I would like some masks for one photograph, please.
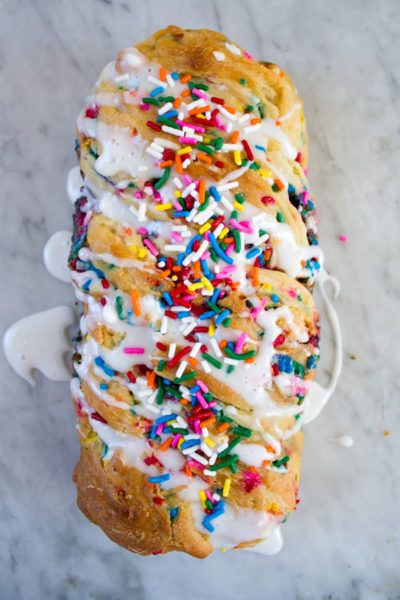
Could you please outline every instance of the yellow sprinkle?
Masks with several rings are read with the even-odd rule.
[[[202,276],[201,281],[206,288],[208,290],[212,292],[213,290],[214,292],[214,288],[210,281],[205,277],[203,277]]]
[[[174,281],[177,281],[178,278],[177,275],[174,275],[170,278]]]
[[[219,549],[222,551],[220,552],[226,552],[227,550],[228,549],[224,547],[224,548]]]
[[[266,282],[262,284],[262,288],[268,291],[271,291],[272,289],[272,285],[269,283]]]
[[[138,258],[143,259],[141,258],[145,258],[147,254],[147,250],[144,248],[139,248],[138,251]]]
[[[199,229],[199,233],[202,235],[203,234],[211,228],[211,224],[208,222],[207,222]]]
[[[301,175],[300,170],[296,167],[298,166],[293,166],[293,172],[298,175]]]
[[[213,337],[215,333],[215,328],[213,324],[212,323],[209,327],[208,334],[211,336],[209,337]]]
[[[197,118],[205,119],[205,115],[201,114],[197,114],[196,117]]]
[[[206,135],[207,136],[203,136],[203,143],[208,144],[210,141],[210,137]]]
[[[194,291],[194,290],[202,288],[204,284],[201,282],[197,282],[192,284],[188,287],[189,292],[190,291]]]
[[[187,146],[183,148],[178,150],[177,153],[179,155],[190,153],[192,151],[192,147],[191,146]]]
[[[200,499],[204,508],[206,505],[206,495],[204,490],[202,489],[203,490],[199,490],[199,493]],[[178,445],[179,447],[179,444]]]
[[[242,212],[244,209],[244,205],[239,203],[240,202],[235,201],[233,204],[234,207],[240,212]]]
[[[241,154],[239,150],[235,150],[234,153],[234,159],[235,163],[237,166],[241,166],[242,165],[242,161]]]
[[[205,437],[207,438],[204,438],[204,440],[208,446],[213,447],[215,447],[216,443],[216,442],[209,437]]]
[[[220,235],[219,233],[218,239],[222,239],[226,236],[229,231],[229,228],[226,227],[222,229]]]
[[[172,204],[170,203],[166,203],[168,204],[158,204],[155,206],[156,210],[160,211],[164,211],[168,210],[172,208]]]
[[[130,244],[132,245],[128,245],[130,246],[128,247],[130,251],[134,254],[136,254],[136,253],[138,249],[136,245],[134,244]]]
[[[226,497],[229,495],[231,483],[231,479],[230,478],[226,478],[224,483],[223,490],[223,496]]]
[[[267,178],[271,177],[272,176],[272,172],[270,170],[266,169],[259,169],[259,174],[264,177]]]
[[[175,190],[175,192],[174,193],[176,198],[180,198],[181,197],[181,193],[180,190]]]

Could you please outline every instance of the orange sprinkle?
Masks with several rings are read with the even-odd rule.
[[[168,161],[164,161],[159,164],[160,167],[163,168],[168,167],[173,165],[173,161],[171,160],[166,160]]]
[[[163,278],[167,278],[171,273],[171,272],[169,269],[165,271],[160,271],[160,273],[159,273]]]
[[[252,283],[254,287],[258,287],[259,285],[259,276],[258,269],[257,267],[253,267],[252,272]]]
[[[248,470],[252,472],[253,473],[258,473],[258,471],[256,467],[252,466],[251,466],[247,468],[249,469]]]
[[[202,275],[199,261],[196,261],[193,265],[193,271],[195,279],[197,279],[201,278]]]
[[[215,417],[211,417],[207,419],[200,423],[200,428],[208,427],[210,425],[216,421]]]
[[[152,371],[147,373],[147,379],[148,387],[155,389],[155,382],[156,374],[155,370]]]
[[[219,344],[219,345],[221,349],[225,348],[227,344],[227,340],[221,340]]]
[[[232,237],[226,237],[225,239],[224,237],[224,242],[229,244],[234,242],[234,238]]]
[[[141,312],[139,297],[138,293],[136,289],[132,289],[131,293],[131,297],[132,307],[134,312],[136,316],[140,316]]]
[[[284,189],[284,185],[283,184],[279,179],[275,179],[274,181],[275,185],[279,188],[280,191]]]
[[[240,284],[240,282],[233,282],[230,286],[232,290],[234,290],[238,289],[238,288]]]
[[[271,461],[265,460],[262,461],[262,465],[263,467],[267,467],[269,466]]]
[[[165,68],[161,66],[160,68],[159,75],[159,79],[162,81],[166,81],[166,70]]]
[[[205,180],[200,180],[199,183],[199,188],[198,192],[199,196],[199,201],[201,205],[205,200],[205,196],[206,184]]]
[[[172,442],[173,438],[171,437],[169,437],[161,444],[159,448],[161,451],[165,451],[168,449]]]
[[[188,74],[186,74],[180,78],[180,82],[184,84],[185,83],[189,82],[191,80],[191,76],[188,72]]]
[[[226,430],[230,427],[230,424],[227,422],[225,422],[223,423],[217,427],[217,431],[220,432],[222,432]]]
[[[240,132],[236,130],[237,131],[232,132],[231,143],[235,144],[238,141],[239,135]]]
[[[212,158],[205,153],[200,151],[196,154],[197,158],[203,162],[208,164],[212,164]]]
[[[179,108],[182,102],[182,99],[178,97],[174,99],[173,105],[175,108]]]
[[[257,118],[254,118],[250,120],[250,123],[253,125],[260,123],[261,123],[261,119]]]
[[[122,231],[123,231],[124,234],[128,236],[132,235],[133,231],[132,228],[128,227],[124,227]]]
[[[282,124],[280,120],[276,120],[275,123],[278,127],[279,126]]]
[[[182,405],[186,405],[189,404],[190,401],[188,399],[182,398],[181,397],[180,402]]]
[[[204,113],[210,110],[210,105],[207,105],[203,106],[199,106],[189,111],[189,115],[191,116],[196,115],[200,113]]]
[[[185,465],[185,472],[188,477],[191,477],[192,476],[192,472],[189,466],[187,465]]]
[[[229,106],[225,105],[224,104],[224,109],[226,109],[229,113],[234,114],[236,113],[236,110],[233,108]]]
[[[188,89],[186,89],[182,91],[180,95],[182,96],[180,97],[188,97],[190,94],[190,90]]]
[[[183,173],[182,165],[182,161],[180,155],[176,154],[175,157],[176,169],[179,174]]]
[[[194,367],[198,366],[199,363],[197,359],[193,357],[190,357],[190,355],[187,359],[188,362]]]
[[[176,272],[180,272],[182,270],[181,266],[177,265],[175,265],[172,267],[172,271]]]
[[[138,133],[137,129],[133,128],[131,130],[131,136],[134,137],[138,134]]]

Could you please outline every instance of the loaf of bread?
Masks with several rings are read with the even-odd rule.
[[[316,217],[307,182],[307,137],[302,105],[292,81],[276,64],[259,62],[220,33],[169,26],[143,42],[122,51],[102,72],[77,121],[77,150],[83,182],[75,204],[74,231],[69,263],[76,295],[84,307],[75,349],[72,390],[82,453],[74,474],[80,510],[115,542],[140,555],[178,550],[203,558],[215,549],[245,548],[265,544],[296,505],[302,443],[302,419],[319,356],[319,316],[310,293],[322,259],[316,232]]]

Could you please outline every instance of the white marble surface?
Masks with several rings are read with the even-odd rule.
[[[311,137],[311,180],[320,210],[320,232],[329,268],[341,279],[343,292],[337,304],[343,326],[345,353],[343,374],[336,393],[320,418],[307,428],[300,507],[283,528],[285,543],[282,553],[269,559],[248,553],[217,554],[202,562],[182,555],[141,558],[116,547],[77,511],[71,475],[79,450],[67,385],[51,383],[38,376],[35,389],[16,376],[2,359],[0,442],[1,501],[0,506],[0,598],[4,600],[69,599],[209,599],[400,599],[399,386],[399,199],[400,137],[399,102],[400,6],[398,0],[330,2],[271,0],[136,1],[130,0],[3,0],[0,6],[1,232],[1,324],[4,329],[18,318],[49,307],[74,302],[71,288],[47,275],[42,263],[42,249],[54,230],[69,228],[71,212],[64,184],[68,169],[74,165],[74,122],[83,98],[103,65],[121,48],[172,22],[184,26],[218,28],[248,48],[255,56],[280,63],[295,79],[304,99]],[[329,437],[351,433],[356,444],[347,450],[329,441]],[[337,240],[338,234],[350,236],[346,245]],[[328,329],[323,347],[328,346]]]

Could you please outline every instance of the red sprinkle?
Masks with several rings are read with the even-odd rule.
[[[273,346],[275,347],[280,346],[284,343],[285,339],[286,339],[284,334],[279,334],[275,340],[274,339]]]
[[[226,164],[221,161],[219,160],[214,162],[215,166],[217,166],[219,168],[224,168],[225,165]]]
[[[263,196],[261,199],[262,203],[265,205],[270,205],[275,204],[275,201],[273,197],[269,196]]]
[[[166,351],[167,350],[167,346],[161,342],[157,342],[156,345],[157,348],[162,351]]]
[[[148,126],[154,130],[158,132],[162,131],[161,130],[161,127],[156,123],[151,121],[147,121],[147,126]]]
[[[106,424],[107,422],[101,415],[96,412],[95,412],[91,414],[91,418],[95,420],[99,421]]]
[[[171,311],[167,310],[166,309],[165,314],[166,316],[172,319],[177,319],[177,314]]]
[[[105,279],[103,279],[101,280],[102,286],[104,289],[108,289],[110,286],[109,282]]]
[[[179,352],[168,362],[168,366],[169,368],[173,368],[181,359],[191,351],[191,346],[186,346]]]
[[[164,499],[160,497],[153,497],[153,502],[158,505],[162,505],[164,503]],[[161,551],[157,552],[152,553],[154,554],[158,554],[163,552]]]
[[[247,157],[250,161],[253,161],[254,160],[254,156],[250,147],[247,141],[248,140],[242,139],[244,140],[241,140],[246,153]]]
[[[221,98],[217,97],[211,97],[211,102],[215,103],[216,104],[223,105],[225,104],[225,100]]]
[[[272,366],[272,370],[273,374],[275,377],[279,375],[279,369],[278,365],[274,363]]]
[[[127,374],[128,378],[131,382],[132,383],[136,383],[136,378],[132,372],[131,371],[127,371]]]
[[[97,105],[93,105],[95,106],[90,106],[86,109],[85,116],[87,118],[93,119],[97,118],[97,117],[99,113],[99,109]]]
[[[296,157],[295,160],[296,162],[301,163],[303,158],[302,155],[302,154],[303,153],[299,152]]]

